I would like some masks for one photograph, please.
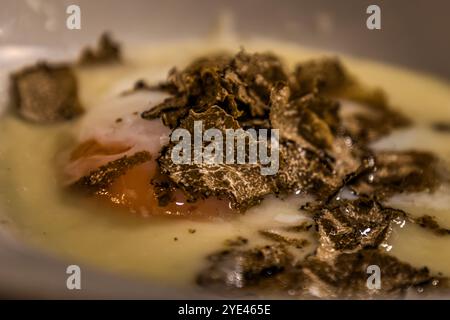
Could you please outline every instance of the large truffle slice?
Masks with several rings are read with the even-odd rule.
[[[53,65],[45,63],[41,63],[34,66],[26,68],[16,73],[11,76],[12,84],[12,103],[20,115],[24,118],[31,121],[41,123],[47,123],[71,119],[83,113],[83,109],[79,101],[77,80],[73,71],[68,65]]]
[[[338,252],[351,252],[365,248],[376,248],[386,239],[390,229],[390,224],[393,219],[404,215],[402,211],[384,207],[373,199],[367,198],[360,198],[353,200],[336,200],[321,206],[318,210],[314,210],[314,219],[318,229],[320,245],[318,249],[317,255],[322,258],[331,258],[334,253]]]

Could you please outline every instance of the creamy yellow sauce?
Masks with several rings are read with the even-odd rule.
[[[192,285],[198,271],[205,267],[205,256],[224,247],[224,241],[239,236],[247,237],[252,245],[265,242],[256,235],[258,230],[296,223],[308,218],[298,210],[301,200],[291,196],[290,200],[269,199],[245,214],[228,221],[192,221],[179,219],[141,218],[69,195],[62,192],[55,167],[57,152],[70,143],[76,122],[49,126],[32,125],[7,113],[0,121],[0,207],[5,215],[1,225],[11,230],[19,239],[46,252],[62,257],[69,263],[82,263],[121,274],[146,278],[182,286]],[[319,57],[325,54],[284,43],[261,40],[254,40],[240,43],[229,40],[225,42],[197,41],[140,48],[126,51],[126,63],[121,66],[97,67],[78,71],[81,99],[87,110],[94,108],[103,101],[130,87],[138,79],[144,78],[153,83],[164,78],[168,70],[174,65],[182,67],[195,57],[223,49],[238,51],[242,43],[249,52],[270,50],[284,58],[289,67],[302,60]],[[435,151],[443,158],[450,162],[450,135],[435,134],[426,125],[433,121],[450,121],[450,85],[430,76],[373,62],[343,57],[344,62],[348,69],[366,84],[381,87],[386,90],[393,105],[407,114],[420,124],[420,129],[409,129],[399,132],[376,143],[376,148],[411,148]],[[441,272],[450,277],[450,237],[439,237],[408,223],[400,224],[394,230],[385,247],[390,253],[416,266],[427,266],[434,272]],[[421,194],[396,196],[389,201],[391,205],[407,210],[413,214],[433,214],[443,226],[450,228],[450,192],[446,186],[433,195]],[[306,234],[311,243],[300,255],[314,250],[314,239]],[[196,233],[190,233],[188,229],[195,229]]]

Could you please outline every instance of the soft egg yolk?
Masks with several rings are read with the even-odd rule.
[[[129,169],[126,173],[115,179],[111,185],[106,189],[95,194],[95,199],[107,202],[115,207],[126,208],[128,211],[145,217],[155,215],[173,216],[197,218],[206,217],[206,218],[219,217],[224,218],[236,212],[235,210],[231,209],[228,201],[211,198],[198,200],[193,203],[188,202],[182,191],[174,191],[172,200],[165,206],[159,206],[151,180],[157,172],[158,168],[155,160],[156,156],[152,155],[152,159],[144,163],[135,166]],[[132,148],[117,144],[101,144],[96,141],[88,141],[79,145],[71,154],[71,160],[75,160],[92,171],[98,168],[99,158],[104,157],[110,157],[116,155],[120,158],[124,155],[133,155],[126,152],[132,149]],[[92,165],[88,165],[91,161]]]

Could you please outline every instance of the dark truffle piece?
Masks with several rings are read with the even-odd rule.
[[[77,80],[71,67],[67,65],[56,65],[45,63],[40,63],[34,66],[26,68],[16,73],[12,74],[11,99],[12,105],[23,118],[38,123],[50,123],[65,120],[69,120],[81,115],[84,111],[79,101]]]
[[[103,33],[100,38],[96,49],[89,48],[85,48],[82,52],[79,58],[78,64],[86,66],[93,65],[108,63],[116,63],[122,61],[122,56],[120,44],[119,44],[113,39],[109,33]]]
[[[225,245],[231,247],[242,246],[246,245],[249,241],[248,239],[241,236],[239,236],[233,239],[229,239],[225,241]]]
[[[384,298],[403,298],[407,293],[408,289],[416,287],[428,288],[432,287],[434,278],[427,268],[415,268],[408,264],[400,261],[396,258],[374,249],[368,249],[350,253],[340,253],[332,263],[321,260],[316,257],[312,256],[308,258],[297,267],[308,277],[299,289],[291,289],[301,295],[310,288],[314,288],[319,297],[336,298],[354,298],[363,299],[379,297]],[[375,288],[371,289],[367,287],[367,282],[369,275],[367,271],[369,266],[376,266],[380,268],[381,274],[381,281],[379,290]]]
[[[398,193],[408,192],[431,191],[435,190],[439,185],[442,180],[439,173],[439,162],[435,155],[428,152],[412,151],[380,151],[375,154],[375,165],[352,184],[352,188],[361,194],[374,195],[380,199],[386,198]]]
[[[279,82],[286,82],[288,79],[283,63],[276,55],[269,53],[259,53],[249,54],[242,50],[234,57],[231,63],[236,73],[248,87],[251,92],[256,94],[256,95],[262,103],[257,111],[254,105],[250,105],[250,115],[255,116],[267,114],[264,110],[269,101],[271,92],[274,85]]]
[[[161,117],[164,124],[172,128],[176,127],[181,119],[187,116],[190,109],[196,112],[202,112],[214,105],[219,105],[230,112],[230,114],[237,116],[238,112],[233,98],[229,96],[229,92],[224,86],[224,68],[230,63],[230,58],[226,55],[211,56],[213,57],[200,58],[193,62],[182,71],[174,68],[169,72],[168,79],[164,86],[172,95],[160,104],[142,114],[142,118],[149,119]]]
[[[335,130],[339,122],[338,113],[339,104],[329,99],[311,94],[295,100],[290,100],[290,90],[288,86],[280,83],[271,91],[270,120],[272,128],[279,129],[281,138],[295,142],[303,147],[322,149],[331,149],[334,140],[333,129]]]
[[[271,101],[270,120],[272,128],[280,129],[281,149],[281,156],[279,176],[281,183],[280,190],[304,189],[321,198],[333,192],[345,177],[358,169],[361,165],[364,152],[357,145],[353,144],[351,138],[339,133],[340,121],[338,113],[339,105],[336,101],[314,94],[308,94],[300,98],[292,100],[289,87],[282,83],[278,83],[272,90]]]
[[[174,198],[173,193],[176,187],[174,183],[168,176],[161,173],[159,169],[153,178],[152,176],[151,183],[152,187],[153,185],[154,195],[158,201],[158,205],[163,207],[168,205]]]
[[[162,151],[158,161],[162,173],[168,176],[175,185],[177,187],[184,191],[190,201],[194,201],[199,198],[206,198],[210,196],[214,196],[223,199],[228,199],[233,207],[238,210],[242,211],[260,202],[262,197],[272,192],[275,187],[273,180],[270,176],[261,175],[261,168],[259,164],[246,163],[244,164],[228,164],[224,161],[221,163],[211,163],[203,162],[198,164],[194,163],[186,164],[177,164],[172,161],[172,154],[173,144],[169,144]],[[202,113],[196,113],[191,111],[188,117],[181,123],[180,128],[186,129],[193,134],[194,121],[203,120],[203,131],[213,127],[220,130],[231,129],[240,129],[239,124],[232,116],[228,114],[221,108],[215,106]]]
[[[262,176],[259,164],[226,164],[222,163],[174,164],[170,156],[175,144],[170,143],[164,147],[158,160],[162,176],[153,182],[162,203],[170,202],[173,189],[181,189],[190,201],[211,196],[229,200],[233,208],[243,211],[259,203],[264,196],[270,194],[288,194],[299,190],[314,197],[314,202],[304,208],[309,211],[316,227],[319,245],[315,252],[299,263],[293,256],[295,247],[304,247],[308,241],[283,235],[282,231],[305,231],[313,227],[311,223],[291,229],[261,230],[259,235],[275,244],[270,246],[249,248],[247,241],[236,240],[226,243],[228,249],[210,256],[208,267],[198,275],[197,282],[204,287],[221,289],[268,290],[272,293],[284,293],[299,297],[356,298],[393,296],[401,298],[410,287],[429,286],[435,279],[426,268],[416,268],[382,252],[378,248],[389,235],[392,221],[397,218],[412,219],[406,212],[383,206],[379,200],[398,192],[432,190],[439,184],[436,172],[436,158],[430,154],[417,152],[375,152],[369,149],[369,143],[397,128],[408,125],[410,121],[401,114],[392,110],[383,91],[362,86],[349,74],[336,58],[311,61],[298,65],[293,74],[287,74],[280,59],[270,54],[250,54],[242,51],[235,56],[219,55],[198,59],[183,70],[172,69],[166,82],[158,87],[172,95],[164,102],[142,114],[145,119],[161,118],[167,127],[187,129],[192,136],[194,121],[203,120],[203,129],[216,128],[223,132],[227,129],[269,128],[280,129],[279,172],[272,176]],[[368,265],[378,265],[383,272],[381,289],[367,288]],[[345,99],[363,104],[356,112],[342,112],[340,104]],[[415,222],[437,232],[447,231],[437,225],[433,219],[423,217]],[[341,199],[343,187],[351,190],[356,199]]]
[[[331,255],[337,250],[340,252],[350,252],[366,248],[377,248],[386,238],[389,233],[391,221],[400,216],[404,216],[402,211],[384,207],[373,199],[367,198],[359,198],[355,200],[336,200],[324,205],[313,211],[313,215],[319,236],[320,246],[317,253],[319,257]]]
[[[340,253],[332,260],[322,260],[314,255],[308,257],[303,261],[297,264],[291,254],[281,245],[257,247],[247,249],[230,249],[219,252],[208,257],[209,266],[200,272],[197,277],[197,283],[201,286],[224,293],[224,289],[228,289],[231,293],[252,294],[256,289],[258,293],[267,293],[302,298],[355,298],[359,299],[376,298],[402,298],[413,288],[426,289],[421,293],[425,293],[437,286],[443,289],[447,288],[446,279],[440,279],[431,275],[427,268],[416,268],[393,257],[374,249],[365,249],[350,253]],[[368,288],[367,283],[369,275],[367,271],[369,266],[378,266],[382,272],[380,288]]]
[[[423,228],[427,229],[433,232],[438,235],[450,235],[450,229],[444,228],[440,226],[437,222],[434,217],[428,215],[424,215],[413,219],[413,221]]]
[[[339,186],[340,180],[333,169],[333,165],[329,163],[325,157],[322,157],[308,149],[303,149],[296,144],[291,142],[285,142],[280,145],[280,165],[278,173],[275,177],[277,185],[278,193],[287,194],[298,191],[302,191],[315,196],[319,199],[327,199]]]
[[[310,230],[313,226],[313,223],[312,223],[308,221],[306,221],[294,226],[288,226],[284,228],[284,230],[294,232],[306,232]]]
[[[292,89],[294,97],[300,97],[312,92],[319,92],[327,94],[334,94],[347,86],[351,85],[354,81],[350,76],[341,63],[339,59],[335,58],[324,58],[322,59],[309,60],[297,65],[290,79],[290,85]]]
[[[110,162],[89,173],[88,175],[81,178],[72,185],[73,188],[89,194],[93,194],[104,191],[106,189],[119,177],[126,173],[130,169],[137,165],[150,161],[151,155],[146,151],[141,151],[130,156],[126,156]]]
[[[437,122],[432,125],[432,128],[436,131],[442,133],[450,133],[450,123],[441,122]]]
[[[342,124],[351,137],[360,144],[372,142],[390,133],[395,129],[409,126],[412,122],[401,114],[392,110],[384,108],[375,109],[362,106],[359,110],[352,113],[348,113],[342,116]]]

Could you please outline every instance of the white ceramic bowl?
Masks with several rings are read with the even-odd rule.
[[[449,1],[414,1],[398,0],[382,4],[382,31],[369,31],[366,27],[366,2],[357,0],[339,1],[328,0],[300,1],[256,1],[232,0],[216,2],[205,0],[176,0],[157,1],[134,0],[124,1],[116,0],[76,1],[82,8],[82,30],[72,31],[66,29],[66,9],[73,1],[45,0],[0,0],[0,77],[5,77],[10,70],[46,57],[71,58],[84,44],[91,43],[105,30],[112,31],[117,38],[126,43],[152,42],[156,46],[159,41],[205,36],[222,11],[227,10],[234,16],[236,31],[243,37],[260,35],[322,48],[404,65],[429,72],[450,79],[450,64],[446,61],[450,55],[450,44],[447,33],[450,26],[447,16],[450,9]],[[66,267],[68,262],[52,258],[12,237],[9,231],[0,224],[0,297],[83,298],[193,298],[206,297],[199,291],[195,290],[186,292],[165,287],[161,284],[135,281],[107,274],[98,270],[82,268],[82,291],[69,291],[66,287]],[[0,88],[0,104],[4,106],[7,96],[6,88]]]

